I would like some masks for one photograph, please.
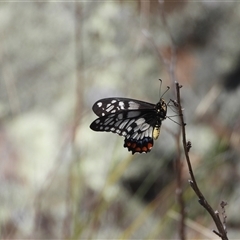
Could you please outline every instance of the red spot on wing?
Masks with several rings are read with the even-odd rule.
[[[148,143],[147,148],[150,149],[153,147],[153,143],[149,142]]]
[[[147,137],[140,140],[132,139],[133,138],[127,139],[125,137],[124,146],[124,147],[128,148],[128,151],[132,151],[132,154],[137,153],[135,152],[141,153],[146,152],[144,153],[150,152],[152,147],[153,147],[153,139],[149,137]]]

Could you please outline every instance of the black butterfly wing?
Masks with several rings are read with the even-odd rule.
[[[93,106],[92,109],[95,114],[100,117],[103,116],[105,116],[109,114],[114,113],[131,110],[150,109],[154,109],[154,104],[138,100],[126,98],[104,98],[106,99],[101,99],[96,102]]]

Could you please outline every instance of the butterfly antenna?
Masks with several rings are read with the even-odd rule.
[[[160,98],[162,98],[165,94],[170,88],[168,85],[167,88],[163,93],[162,96],[161,93],[162,81],[163,80],[159,79],[160,83],[159,96],[161,96]]]
[[[161,93],[162,81],[163,80],[159,79],[160,83],[159,94],[160,97],[161,95]]]

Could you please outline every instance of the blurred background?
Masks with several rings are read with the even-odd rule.
[[[168,119],[163,122],[160,136],[150,153],[133,155],[123,147],[124,138],[115,134],[92,132],[88,126],[96,117],[91,108],[94,102],[101,98],[116,96],[133,98],[154,103],[159,102],[159,77],[163,80],[161,92],[168,86],[172,87],[164,96],[165,100],[176,99],[174,80],[182,84],[181,95],[188,139],[192,142],[190,156],[196,178],[200,188],[214,210],[218,210],[222,218],[221,200],[227,201],[226,212],[229,238],[239,238],[240,234],[240,186],[239,140],[240,136],[240,30],[240,4],[236,2],[184,1],[117,1],[61,2],[20,2],[0,4],[0,54],[1,58],[0,87],[0,239],[174,239],[179,238],[179,221],[181,217],[176,194],[176,160],[179,156],[179,125]],[[217,239],[211,230],[216,228],[210,216],[199,204],[196,196],[188,183],[189,176],[183,153],[180,157],[183,165],[182,179],[183,197],[185,203],[186,219],[185,230],[187,239]]]

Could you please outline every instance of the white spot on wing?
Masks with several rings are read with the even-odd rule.
[[[134,122],[138,125],[139,125],[143,124],[145,121],[145,119],[144,118],[140,118]]]
[[[128,122],[130,120],[126,120],[124,121],[123,121],[119,127],[121,129],[123,129]]]
[[[127,128],[128,133],[129,132],[133,129],[132,128],[131,126]]]
[[[99,107],[103,106],[102,105],[102,102],[98,102],[97,105]]]
[[[136,138],[138,134],[136,131],[132,136],[132,138]]]
[[[117,102],[116,100],[112,100],[111,103],[113,104]]]
[[[149,135],[148,133],[148,135],[152,137],[153,133],[153,127],[151,126],[148,130]]]
[[[120,101],[119,104],[120,108],[123,109],[124,109],[124,102]]]
[[[145,123],[141,125],[140,128],[141,131],[144,131],[148,129],[150,125],[146,123]]]
[[[129,109],[138,109],[139,108],[139,104],[135,102],[131,101],[129,101]]]
[[[111,105],[105,110],[108,112],[110,112],[114,107],[115,106]]]

